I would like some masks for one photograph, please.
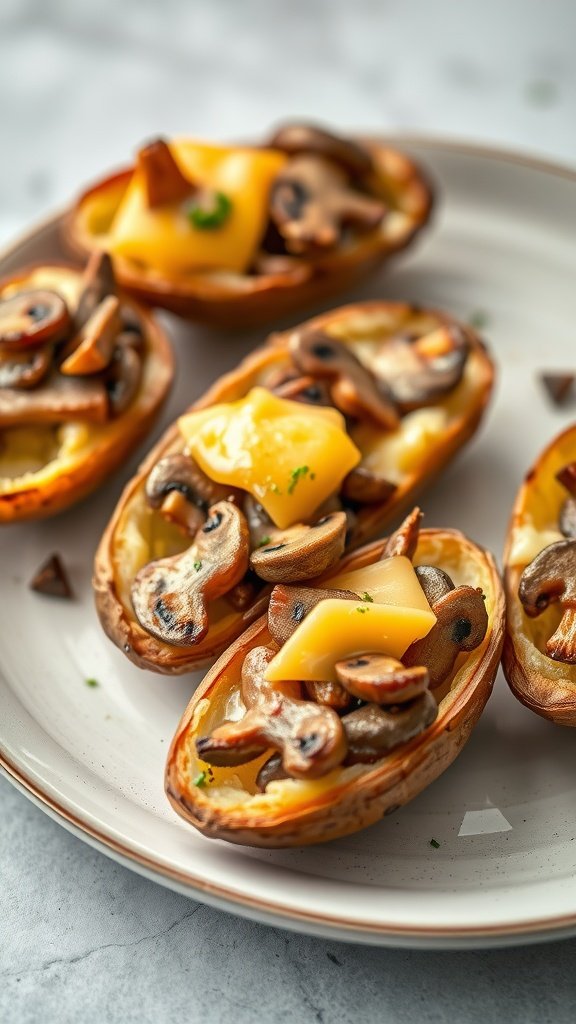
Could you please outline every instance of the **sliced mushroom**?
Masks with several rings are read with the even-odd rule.
[[[412,512],[408,515],[401,525],[388,539],[383,553],[383,557],[404,556],[412,560],[416,551],[419,535],[420,523],[424,515],[419,508],[415,507]]]
[[[62,558],[55,552],[44,561],[35,574],[29,585],[32,590],[44,595],[66,599],[72,599],[74,595]]]
[[[568,538],[576,538],[576,462],[572,462],[563,467],[556,475],[556,479],[569,491],[570,497],[564,501],[561,507],[559,518],[559,523],[560,531]]]
[[[368,653],[336,663],[335,669],[339,682],[351,695],[364,701],[389,705],[405,703],[420,695],[428,688],[429,678],[427,669],[423,665],[407,667],[396,659],[382,654],[372,654]]]
[[[382,504],[388,500],[397,489],[397,485],[366,467],[359,465],[352,470],[345,478],[341,487],[341,492],[344,498],[357,504]]]
[[[108,417],[108,400],[104,384],[99,377],[77,378],[66,377],[53,370],[40,385],[29,390],[5,387],[0,388],[0,426],[5,427],[40,424],[58,424],[71,419],[92,422],[105,422]]]
[[[271,748],[281,752],[283,769],[290,776],[296,778],[318,778],[341,764],[346,754],[346,743],[340,719],[332,709],[301,699],[301,684],[297,682],[269,683],[265,678],[265,670],[275,654],[270,648],[260,647],[251,650],[245,658],[242,670],[242,695],[248,711],[239,722],[228,722],[214,730],[210,736],[198,739],[196,745],[198,756],[208,763],[217,766],[234,766],[253,759]]]
[[[142,373],[142,360],[141,356],[135,347],[129,344],[117,344],[113,352],[112,358],[105,374],[105,384],[109,402],[110,413],[114,416],[119,416],[125,411],[135,398],[139,390]]]
[[[346,764],[371,763],[378,760],[397,747],[409,741],[426,729],[437,717],[438,709],[435,699],[429,691],[425,691],[422,695],[397,710],[390,708],[383,708],[373,703],[367,704],[341,718],[348,745]]]
[[[331,707],[335,710],[342,711],[349,708],[352,702],[351,694],[338,682],[326,681],[306,681],[304,685],[308,696],[319,704]]]
[[[423,565],[415,567],[415,572],[430,606],[432,607],[446,594],[455,588],[453,582],[445,571],[437,567],[428,565]]]
[[[256,783],[257,789],[261,792],[265,792],[268,784],[274,781],[278,781],[288,778],[287,774],[282,765],[282,756],[276,752],[268,759],[260,769],[257,776]]]
[[[469,652],[477,648],[485,637],[488,625],[488,616],[482,591],[469,586],[461,586],[448,592],[433,604],[432,608],[437,621],[427,635],[410,646],[403,656],[403,663],[406,667],[424,665],[428,668],[430,689],[434,689],[441,685],[448,677],[460,652]]]
[[[45,289],[38,289],[21,292],[0,301],[0,351],[7,353],[29,347],[37,347],[45,344],[59,342],[66,336],[71,327],[71,317],[65,300],[56,292]]]
[[[440,327],[424,336],[400,335],[385,342],[374,359],[372,369],[377,379],[386,384],[394,400],[402,412],[411,411],[429,403],[454,389],[461,380],[469,351],[469,343],[464,331],[456,325]]]
[[[250,494],[245,494],[242,505],[248,524],[250,535],[251,548],[256,549],[271,542],[271,537],[276,529],[272,520],[261,504]]]
[[[0,356],[0,388],[8,388],[27,389],[36,387],[47,375],[51,369],[53,356],[52,346],[44,346],[37,349],[15,352],[7,357]]]
[[[118,336],[121,332],[122,324],[119,298],[114,295],[109,295],[98,305],[79,332],[64,349],[63,360],[60,365],[60,372],[66,375],[91,375],[100,372],[110,364]]]
[[[165,518],[180,525],[193,537],[205,521],[209,506],[221,501],[234,501],[233,489],[213,481],[205,474],[191,457],[183,453],[174,453],[159,460],[153,468],[146,481],[145,492],[148,503],[152,508],[160,510]]]
[[[274,393],[283,398],[308,404],[319,406],[331,406],[332,402],[329,390],[324,383],[316,380],[310,376],[302,376],[288,380],[274,388]]]
[[[272,591],[268,607],[268,629],[274,640],[281,646],[286,642],[310,611],[322,600],[338,598],[345,600],[358,601],[358,594],[347,590],[313,588],[309,587],[276,585]]]
[[[167,143],[162,138],[158,138],[139,151],[137,155],[137,168],[143,178],[146,195],[147,205],[151,209],[168,204],[180,202],[196,190],[196,186],[184,176]]]
[[[321,330],[304,329],[293,332],[290,341],[290,351],[295,364],[302,373],[317,378],[326,378],[332,382],[331,393],[334,403],[347,415],[362,418],[369,417],[386,429],[393,429],[398,426],[399,419],[392,399],[385,385],[379,385],[372,374],[346,345]]]
[[[360,178],[365,177],[373,171],[373,164],[369,152],[354,141],[338,136],[310,124],[287,124],[280,127],[271,138],[269,145],[292,155],[307,153],[322,157],[335,163],[344,168],[350,175]]]
[[[337,562],[344,550],[347,526],[347,520],[344,512],[334,512],[321,518],[311,525],[299,524],[284,531],[276,531],[270,544],[253,551],[250,558],[251,568],[263,579],[270,582],[289,583],[313,578],[320,575]]]
[[[84,271],[82,289],[74,316],[76,330],[80,331],[104,299],[108,296],[116,294],[117,287],[111,257],[107,252],[97,250],[92,253]]]
[[[348,174],[333,163],[317,155],[295,155],[277,175],[271,190],[270,216],[283,238],[288,252],[296,254],[312,254],[335,248],[340,243],[344,226],[353,225],[358,231],[368,231],[378,227],[385,215],[387,208],[382,201],[350,188]]]
[[[559,626],[546,644],[546,654],[552,659],[570,664],[576,663],[576,539],[567,539],[550,545],[540,552],[536,557],[524,570],[520,579],[518,594],[526,614],[531,617],[537,617],[552,604],[558,602],[563,610],[563,614]]]
[[[184,552],[150,563],[138,572],[132,584],[131,592],[133,607],[138,620],[145,630],[162,642],[185,647],[192,646],[205,636],[209,628],[208,604],[224,595],[243,578],[248,567],[249,538],[246,521],[240,510],[230,502],[222,501],[209,508],[209,517],[197,534],[193,545]]]
[[[252,574],[248,573],[246,577],[232,588],[225,596],[229,604],[237,611],[244,611],[252,602],[256,594],[257,588],[255,581],[250,578]]]

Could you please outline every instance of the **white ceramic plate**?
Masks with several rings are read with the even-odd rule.
[[[239,848],[202,838],[175,816],[164,798],[162,783],[166,749],[195,681],[192,676],[173,680],[138,671],[101,634],[92,605],[90,579],[94,547],[123,483],[117,476],[98,496],[51,522],[3,529],[0,535],[0,759],[8,775],[59,822],[108,854],[161,883],[218,906],[261,920],[317,934],[381,944],[429,947],[497,944],[576,932],[575,734],[537,718],[512,698],[502,677],[473,737],[454,765],[411,805],[364,832],[319,848],[274,852]],[[512,499],[524,473],[540,449],[571,418],[548,405],[536,377],[538,369],[574,369],[576,240],[576,173],[486,150],[411,140],[405,147],[427,165],[442,194],[435,223],[422,244],[389,274],[353,297],[405,298],[444,307],[464,318],[480,311],[487,319],[485,332],[500,367],[498,390],[483,433],[423,499],[427,525],[455,525],[500,554]],[[169,322],[178,340],[179,380],[164,419],[168,423],[217,374],[234,363],[264,332],[233,339]],[[31,593],[26,584],[46,554],[61,551],[70,569],[78,600],[63,604]],[[27,261],[60,256],[54,220],[17,245],[0,262],[2,274]],[[94,677],[101,685],[89,689],[84,680]]]

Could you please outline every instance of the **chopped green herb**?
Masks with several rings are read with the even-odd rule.
[[[230,217],[232,210],[232,202],[226,194],[218,192],[202,195],[188,208],[187,215],[191,224],[199,230],[213,230],[222,226]]]
[[[193,784],[201,789],[206,784],[207,776],[207,772],[202,770],[195,778]]]
[[[269,491],[277,495],[281,495],[282,493],[280,489],[277,484],[273,483],[269,485]]]
[[[98,681],[94,678],[87,678],[85,681],[85,685],[91,688],[96,688],[100,685]]]
[[[194,570],[195,569],[198,573],[202,567],[202,562],[198,560],[193,563]]]
[[[370,603],[373,603],[373,598],[369,593],[365,591],[362,596],[362,601]]]
[[[365,607],[357,607],[357,612],[361,613],[359,614],[364,614],[368,612],[369,610],[369,608]]]
[[[271,540],[271,538],[268,534],[260,539],[259,544],[258,542],[258,547],[263,547],[269,544]]]
[[[479,330],[487,326],[489,319],[487,313],[482,310],[474,310],[469,317],[469,325],[476,329]]]
[[[536,106],[551,106],[557,98],[558,89],[556,83],[549,79],[536,79],[528,83],[526,87],[526,97],[528,102]]]
[[[292,469],[290,476],[290,481],[287,492],[290,496],[291,495],[300,479],[305,477],[309,471],[309,467],[305,465]]]
[[[434,848],[436,849],[440,848],[440,843],[434,838],[433,837],[430,841],[430,845]]]

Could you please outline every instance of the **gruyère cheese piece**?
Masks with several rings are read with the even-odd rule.
[[[268,665],[265,676],[269,681],[292,680],[307,680],[336,681],[335,662],[368,652],[381,653],[400,659],[410,645],[427,634],[437,620],[432,611],[384,604],[357,602],[340,599],[325,599],[311,610]]]
[[[423,611],[431,611],[413,566],[406,556],[392,556],[362,568],[338,575],[325,582],[324,587],[331,589],[349,590],[363,596],[367,593],[373,602],[417,609]]]
[[[283,529],[310,518],[323,501],[337,490],[343,478],[360,461],[360,453],[347,435],[343,416],[336,409],[312,406],[277,397],[264,388],[256,387],[237,402],[220,404],[184,415],[179,421],[179,428],[187,443],[187,450],[211,479],[249,491],[264,508],[278,527]]]
[[[224,194],[231,203],[230,213],[218,228],[202,229],[193,225],[187,215],[187,201],[149,209],[142,174],[136,169],[119,206],[110,229],[108,247],[113,253],[137,260],[172,275],[209,269],[243,272],[247,269],[264,233],[267,217],[269,194],[272,182],[287,159],[286,155],[274,150],[218,147],[189,140],[175,140],[169,146],[183,173],[192,182]]]
[[[416,472],[420,466],[425,465],[429,457],[430,449],[446,429],[448,418],[447,410],[441,407],[419,409],[405,415],[401,420],[398,428],[383,435],[381,431],[376,431],[372,425],[363,423],[354,430],[352,435],[364,453],[362,464],[366,468],[384,476],[392,482],[399,483],[405,474]]]
[[[541,530],[536,529],[530,522],[513,527],[512,540],[508,562],[512,566],[527,566],[545,548],[550,545],[566,539],[560,531],[552,528]]]

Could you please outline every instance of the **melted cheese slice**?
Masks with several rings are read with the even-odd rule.
[[[256,498],[279,528],[284,529],[311,517],[324,500],[336,491],[345,475],[359,462],[361,454],[346,433],[344,417],[335,409],[311,406],[278,397],[257,386],[246,397],[235,402],[216,405],[181,417],[178,426],[187,443],[187,450],[211,479],[248,491]]]
[[[325,599],[313,608],[269,664],[265,677],[271,681],[290,679],[336,681],[334,666],[337,661],[367,652],[384,653],[400,659],[411,643],[429,633],[436,620],[409,559],[403,556],[393,556],[369,566],[333,577],[325,586],[350,590],[371,597],[373,603],[362,601],[356,602],[339,599]]]
[[[108,247],[112,253],[133,259],[171,275],[204,270],[227,270],[243,272],[248,268],[266,227],[269,192],[273,181],[286,160],[286,155],[274,150],[218,147],[189,140],[176,140],[169,146],[183,173],[191,182],[224,193],[231,202],[231,214],[220,227],[208,230],[195,227],[186,216],[187,201],[149,210],[141,172],[136,168],[111,225]]]

